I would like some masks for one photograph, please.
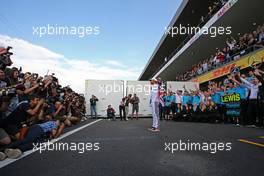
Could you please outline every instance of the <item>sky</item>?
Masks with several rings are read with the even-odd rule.
[[[13,57],[12,55],[13,66],[22,67],[24,71],[36,72],[43,75],[47,73],[55,73],[63,86],[69,85],[75,90],[80,93],[84,92],[84,84],[86,79],[99,79],[106,80],[110,79],[119,80],[136,80],[139,76],[162,36],[180,4],[182,0],[99,0],[95,1],[89,0],[10,0],[1,2],[0,21],[0,46],[12,46]],[[73,32],[71,34],[53,33],[51,27],[55,28],[66,27]],[[84,29],[88,29],[87,35],[81,35]],[[51,28],[48,35],[48,25]]]

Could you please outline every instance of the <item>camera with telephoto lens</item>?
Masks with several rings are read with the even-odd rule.
[[[58,93],[61,94],[59,93],[64,93],[65,89],[61,87],[63,86],[59,85],[57,87],[57,93]]]
[[[0,97],[6,96],[11,97],[13,97],[17,94],[16,89],[17,88],[11,87],[5,87],[7,88],[2,88],[0,91]]]
[[[40,76],[36,73],[33,73],[32,76],[34,80],[37,80],[39,77]]]
[[[4,69],[8,66],[11,66],[12,64],[12,60],[11,62],[10,56],[14,54],[8,50],[12,49],[13,48],[9,46],[6,48],[6,52],[1,54],[0,55],[0,69]]]
[[[45,84],[44,85],[43,79],[44,78],[40,77],[38,78],[37,78],[36,82],[38,83],[39,87],[39,89],[43,89]]]
[[[43,79],[41,77],[36,80],[36,81],[39,85],[43,85],[44,83],[43,84]]]

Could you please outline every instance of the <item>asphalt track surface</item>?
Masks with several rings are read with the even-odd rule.
[[[154,176],[198,176],[202,175],[215,176],[222,176],[226,175],[235,176],[242,176],[263,175],[264,171],[264,147],[254,145],[238,141],[238,139],[243,139],[255,142],[259,144],[264,144],[264,130],[251,128],[239,127],[232,125],[182,122],[166,121],[161,121],[161,131],[156,133],[151,132],[147,130],[151,123],[151,119],[138,119],[140,120],[119,121],[115,121],[102,120],[66,137],[59,141],[68,143],[73,142],[98,142],[100,147],[100,151],[87,151],[81,154],[75,151],[46,151],[40,154],[38,151],[16,161],[0,169],[0,176],[16,176],[20,175],[37,176],[76,176]],[[232,147],[231,151],[219,151],[213,154],[207,151],[176,151],[172,154],[169,150],[165,151],[165,143],[174,142],[180,142],[178,140],[196,142],[232,142]],[[91,119],[81,124],[90,123]]]

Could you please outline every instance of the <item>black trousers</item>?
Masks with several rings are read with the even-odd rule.
[[[173,115],[176,111],[176,105],[177,107],[176,103],[172,102],[171,105],[171,109]]]
[[[217,104],[217,110],[219,114],[218,118],[220,117],[221,118],[216,120],[218,120],[222,121],[227,122],[226,109],[226,105],[222,104]]]
[[[248,119],[248,124],[251,125],[256,125],[256,121],[257,117],[259,117],[258,101],[257,99],[250,99],[248,103],[247,113]]]
[[[111,112],[109,113],[107,113],[107,118],[110,119],[116,120],[115,113]]]
[[[264,124],[264,100],[260,100],[259,103],[259,108],[258,106],[259,111],[259,115],[258,124],[259,126],[263,126]]]
[[[244,99],[241,99],[240,104],[240,121],[242,125],[248,125],[249,121],[247,114],[248,104],[248,100]]]
[[[165,117],[165,109],[166,107],[161,105],[160,103],[159,108],[159,116],[160,120],[163,120]]]
[[[120,119],[123,120],[123,119],[126,120],[125,106],[119,106],[119,111]]]

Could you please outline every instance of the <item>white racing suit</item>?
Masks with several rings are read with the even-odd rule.
[[[157,128],[158,128],[159,124],[159,102],[160,104],[159,99],[159,92],[158,85],[153,85],[151,88],[150,100],[150,104],[152,115],[152,127]]]

